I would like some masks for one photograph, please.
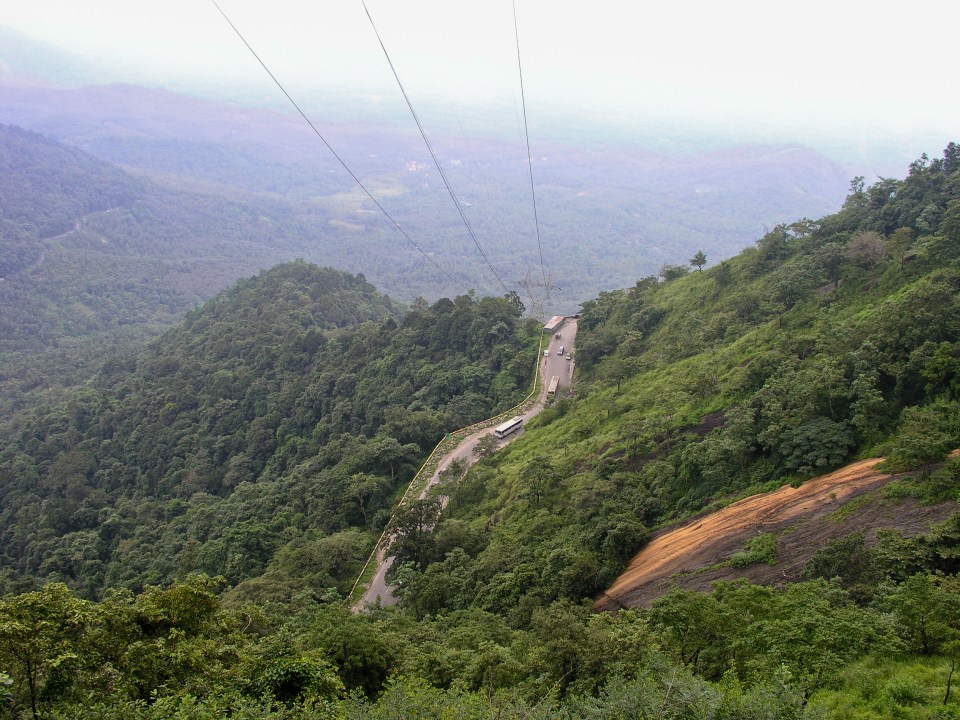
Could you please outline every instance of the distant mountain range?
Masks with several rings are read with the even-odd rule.
[[[100,84],[107,75],[85,60],[10,30],[3,30],[0,58],[0,122],[31,129],[181,190],[197,190],[229,197],[253,194],[288,200],[317,222],[317,231],[336,236],[334,255],[309,258],[368,274],[379,286],[400,297],[437,297],[462,291],[455,282],[482,292],[503,292],[466,232],[413,122],[365,108],[360,119],[347,123],[344,101],[306,101],[307,111],[328,142],[418,243],[457,278],[453,283],[427,266],[423,283],[395,277],[393,255],[411,248],[370,203],[312,130],[297,116],[132,85]],[[570,310],[600,290],[623,286],[667,263],[681,263],[701,249],[711,262],[733,255],[778,222],[821,215],[839,208],[850,180],[848,172],[813,150],[797,146],[744,146],[704,152],[693,139],[687,153],[654,151],[642,147],[650,128],[638,128],[633,142],[583,126],[580,143],[533,140],[533,160],[544,262],[562,289],[551,294],[557,309]],[[432,122],[428,112],[425,125],[446,174],[495,270],[512,285],[540,263],[526,161],[520,134],[491,127],[489,132],[452,132],[450,121]],[[377,258],[360,260],[355,252],[335,252],[358,241],[359,234],[375,245]]]
[[[818,216],[839,207],[850,179],[840,167],[810,149],[791,146],[752,146],[686,155],[668,155],[622,144],[606,145],[597,140],[587,149],[552,144],[535,148],[534,165],[544,259],[563,290],[553,298],[566,311],[596,292],[628,284],[635,276],[653,273],[665,262],[681,262],[700,249],[713,261],[729,256],[755,240],[769,226],[801,216]],[[285,199],[351,240],[359,234],[376,237],[381,252],[389,255],[407,242],[381,217],[306,124],[290,116],[134,86],[118,85],[62,89],[1,85],[0,122],[20,125],[75,145],[103,159],[149,175],[169,185],[232,197],[253,194]],[[404,228],[441,263],[462,271],[465,285],[486,292],[501,292],[462,225],[428,153],[413,130],[389,123],[323,124],[323,135]],[[515,280],[539,263],[524,150],[520,144],[495,138],[438,136],[431,140],[469,219],[499,275]],[[408,297],[456,293],[447,280],[434,279],[434,288],[414,287],[377,267],[362,267],[349,252],[334,263],[369,274],[381,286]]]
[[[4,312],[0,346],[9,367],[22,367],[34,384],[66,372],[77,380],[85,373],[80,344],[136,343],[160,330],[185,310],[242,277],[296,257],[362,274],[399,301],[454,296],[475,288],[481,295],[519,291],[529,308],[544,298],[542,287],[529,296],[518,281],[540,275],[541,247],[545,271],[553,285],[544,310],[571,312],[601,291],[625,286],[669,263],[681,264],[701,249],[711,265],[749,245],[775,223],[828,213],[840,205],[850,179],[840,167],[810,149],[796,146],[748,146],[708,152],[664,153],[594,135],[583,145],[534,142],[533,166],[539,218],[539,246],[532,208],[525,146],[499,130],[487,134],[430,134],[437,156],[492,267],[488,267],[461,222],[427,150],[411,124],[392,117],[325,123],[324,117],[344,117],[341,105],[309,110],[325,138],[404,229],[423,255],[381,215],[304,121],[296,116],[133,85],[97,84],[106,76],[86,61],[7,30],[0,51],[0,122],[11,126],[2,130],[4,254],[0,298]]]

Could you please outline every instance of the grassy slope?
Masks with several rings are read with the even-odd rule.
[[[653,528],[755,492],[798,481],[884,447],[884,442],[896,436],[902,408],[940,403],[940,418],[956,440],[954,366],[931,383],[934,347],[955,358],[959,338],[955,244],[938,235],[923,235],[908,249],[875,230],[873,251],[863,250],[858,239],[883,211],[859,210],[856,194],[839,215],[774,230],[754,247],[722,265],[665,283],[648,278],[630,290],[604,294],[585,306],[577,344],[581,373],[576,399],[559,404],[531,423],[524,438],[473,471],[452,495],[450,510],[438,531],[466,532],[466,538],[441,545],[439,553],[461,546],[469,557],[443,561],[427,573],[427,586],[461,570],[471,576],[472,591],[430,599],[415,584],[408,600],[422,612],[472,604],[524,618],[531,609],[558,597],[581,597],[611,581]]]

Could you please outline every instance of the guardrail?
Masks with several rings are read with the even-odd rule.
[[[392,512],[389,520],[362,569],[348,596],[348,601],[352,606],[361,599],[355,596],[371,563],[382,549],[392,527],[393,519],[397,511],[403,507],[412,490],[417,489],[425,477],[429,477],[435,468],[434,462],[448,450],[452,450],[467,436],[478,430],[494,426],[528,406],[531,400],[535,398],[540,388],[540,368],[543,350],[543,334],[541,331],[530,393],[517,405],[492,417],[449,433],[436,445],[414,476]]]

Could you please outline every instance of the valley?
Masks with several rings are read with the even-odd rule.
[[[712,5],[698,18],[724,46],[705,63],[717,81],[696,98],[697,130],[624,109],[647,100],[639,85],[614,88],[615,107],[582,107],[581,122],[530,95],[541,120],[530,125],[498,98],[461,116],[438,96],[421,103],[426,151],[394,97],[366,86],[309,95],[308,110],[351,170],[319,151],[316,134],[258,89],[243,104],[105,79],[92,68],[0,28],[0,571],[0,718],[15,720],[396,720],[402,718],[510,719],[939,720],[960,715],[955,679],[960,644],[960,144],[934,145],[891,177],[854,177],[814,145],[771,137],[814,137],[803,109],[781,120],[785,134],[754,132],[742,102],[720,117],[725,82],[796,56],[807,66],[855,43],[829,33],[833,19],[789,45],[800,15],[736,47],[710,23]],[[896,106],[885,86],[858,109],[853,136],[866,158],[870,120],[917,107],[932,119],[949,102],[939,89]],[[830,112],[894,74],[848,71]],[[664,78],[701,48],[690,42],[637,66]],[[901,56],[895,71],[922,55],[933,78],[940,38]],[[624,48],[649,48],[657,30],[606,24],[631,35]],[[591,10],[578,16],[563,53],[588,42]],[[789,79],[790,101],[822,102],[821,89]],[[325,23],[302,26],[316,50],[333,43]],[[475,40],[473,54],[497,43],[477,25]],[[353,70],[348,54],[314,72]],[[149,18],[156,25],[180,12],[175,2]],[[742,67],[730,74],[725,53],[743,50]],[[419,14],[384,4],[396,21]],[[565,14],[551,7],[536,29]],[[512,6],[518,64],[521,26]],[[614,80],[609,67],[588,88]]]
[[[574,363],[571,359],[564,360],[562,350],[568,351],[568,358],[575,354],[577,318],[567,318],[559,331],[553,337],[545,330],[544,355],[536,362],[535,386],[539,388],[535,398],[529,397],[515,409],[451,434],[457,439],[457,444],[436,457],[432,456],[425,467],[433,468],[417,499],[422,501],[431,495],[442,507],[449,499],[442,495],[443,489],[437,487],[447,472],[456,467],[458,473],[466,472],[479,457],[477,448],[482,439],[491,436],[491,429],[512,414],[526,422],[541,412],[547,404],[562,396],[572,394]],[[390,541],[386,534],[390,531],[389,525],[371,555],[374,569],[372,579],[353,608],[356,612],[366,607],[395,605],[398,600],[394,592],[395,588],[388,583],[386,577],[396,558],[388,554]],[[524,431],[520,428],[498,441],[497,450],[521,436]],[[549,378],[562,378],[555,393],[549,393]],[[410,488],[418,487],[419,472],[411,482]],[[395,510],[401,510],[406,492]],[[435,455],[446,442],[442,443],[434,451]]]

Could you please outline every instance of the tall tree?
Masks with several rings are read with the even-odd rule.
[[[698,272],[702,272],[702,267],[706,264],[707,260],[706,255],[702,251],[698,251],[689,261],[689,264],[697,268]]]

